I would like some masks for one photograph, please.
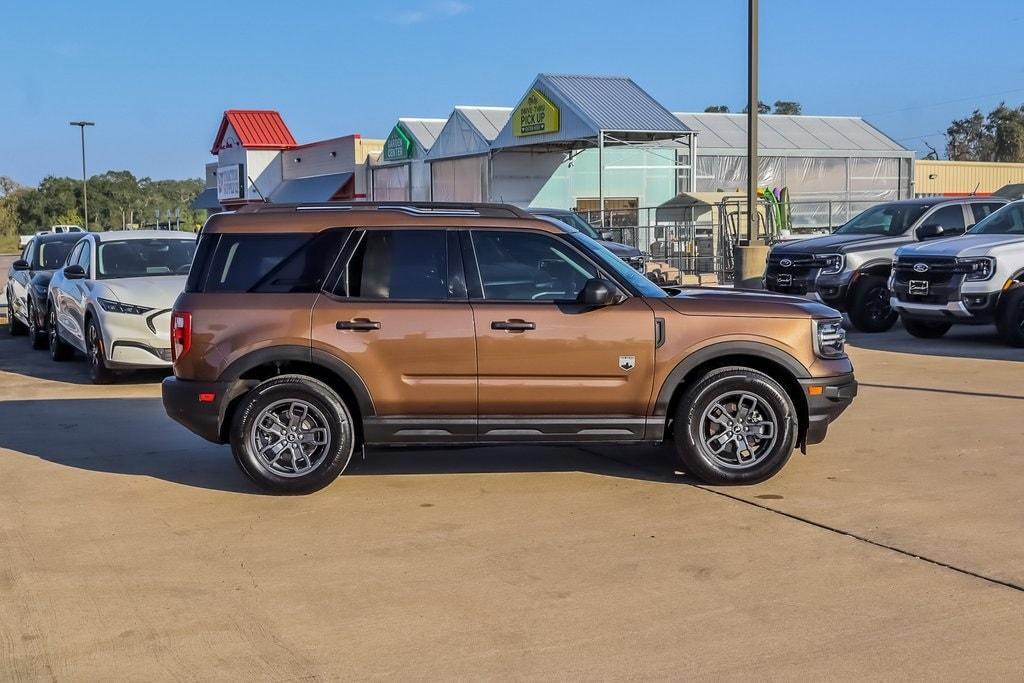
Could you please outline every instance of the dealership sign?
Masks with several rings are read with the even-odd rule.
[[[512,130],[514,135],[518,137],[541,134],[558,132],[560,127],[560,113],[558,107],[550,101],[547,97],[534,88],[527,95],[512,114]]]
[[[222,166],[216,170],[217,182],[217,196],[219,201],[225,200],[240,199],[244,199],[244,184],[243,180],[245,177],[242,164]]]
[[[396,124],[384,144],[382,155],[383,161],[396,161],[408,159],[412,156],[412,139],[402,130],[401,126]]]

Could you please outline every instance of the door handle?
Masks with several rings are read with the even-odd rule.
[[[349,321],[337,321],[336,325],[336,329],[341,330],[368,331],[381,329],[381,323],[378,321],[374,321],[364,318],[357,318]]]
[[[491,329],[498,330],[503,330],[511,332],[521,332],[536,329],[536,323],[518,319],[511,319],[504,321],[491,321]]]

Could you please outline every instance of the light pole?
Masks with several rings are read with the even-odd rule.
[[[70,126],[79,126],[81,135],[82,176],[83,186],[84,221],[85,223],[84,227],[87,232],[89,228],[88,213],[87,184],[86,168],[85,145],[84,130],[86,126],[94,126],[95,122],[85,121],[71,121]]]
[[[758,0],[748,0],[748,61],[747,152],[747,195],[746,228],[745,234],[740,232],[733,252],[734,274],[734,284],[738,287],[760,287],[761,278],[768,252],[766,242],[759,239],[758,230],[758,201],[757,197],[758,175],[758,109],[759,105],[758,90]]]

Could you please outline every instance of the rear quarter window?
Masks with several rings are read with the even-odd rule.
[[[349,230],[332,230],[316,234],[299,233],[279,234],[236,234],[204,235],[195,259],[189,283],[191,291],[231,293],[298,293],[319,291],[348,234]]]

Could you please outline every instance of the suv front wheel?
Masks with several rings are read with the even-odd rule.
[[[780,470],[791,456],[798,433],[797,414],[792,400],[780,384],[764,373],[749,368],[727,367],[711,371],[694,383],[683,395],[675,414],[674,430],[675,448],[684,471],[709,484],[752,484],[768,479]]]
[[[355,427],[351,412],[336,392],[327,385],[313,378],[301,375],[282,375],[262,382],[245,396],[235,412],[230,433],[230,442],[235,459],[246,475],[263,488],[280,493],[305,493],[318,490],[330,483],[344,471],[350,461],[355,445]]]

